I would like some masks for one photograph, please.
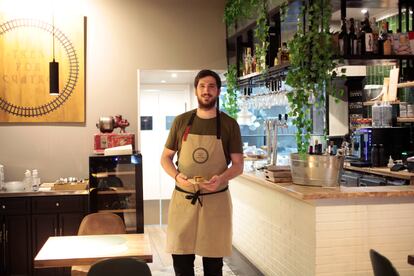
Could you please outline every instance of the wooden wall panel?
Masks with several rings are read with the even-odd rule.
[[[10,18],[0,14],[0,122],[31,122],[35,123],[54,122],[85,122],[85,87],[84,83],[85,65],[84,57],[85,37],[84,31],[87,18],[80,16],[57,16],[53,29],[52,18],[48,20],[33,18]],[[59,65],[59,96],[49,94],[49,64],[53,59],[53,34],[54,32],[55,58]]]

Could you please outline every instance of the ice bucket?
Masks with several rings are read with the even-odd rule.
[[[334,187],[339,186],[341,173],[343,168],[344,156],[316,155],[306,155],[304,159],[300,158],[299,154],[295,153],[291,155],[291,164],[292,182],[296,184],[313,186],[330,187]]]

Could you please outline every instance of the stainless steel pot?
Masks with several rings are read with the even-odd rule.
[[[110,116],[102,116],[104,117],[100,117],[98,123],[96,123],[96,127],[103,133],[110,133],[114,130],[115,122],[114,117]]]

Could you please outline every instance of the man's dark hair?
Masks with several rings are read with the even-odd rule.
[[[205,70],[201,70],[196,76],[194,82],[194,87],[197,88],[198,83],[200,79],[205,77],[210,76],[214,78],[216,82],[217,88],[220,89],[221,87],[221,81],[219,75],[213,71],[212,70],[204,69]]]

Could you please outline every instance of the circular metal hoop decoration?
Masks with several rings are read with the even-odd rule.
[[[69,77],[63,88],[55,99],[43,105],[34,107],[28,107],[18,106],[11,103],[0,97],[0,108],[6,112],[17,116],[26,117],[34,117],[46,115],[60,107],[69,98],[77,84],[79,72],[79,63],[75,49],[72,43],[64,33],[49,23],[35,19],[15,19],[6,22],[0,25],[0,35],[21,27],[32,27],[41,29],[53,35],[60,43],[65,50],[69,60]]]

